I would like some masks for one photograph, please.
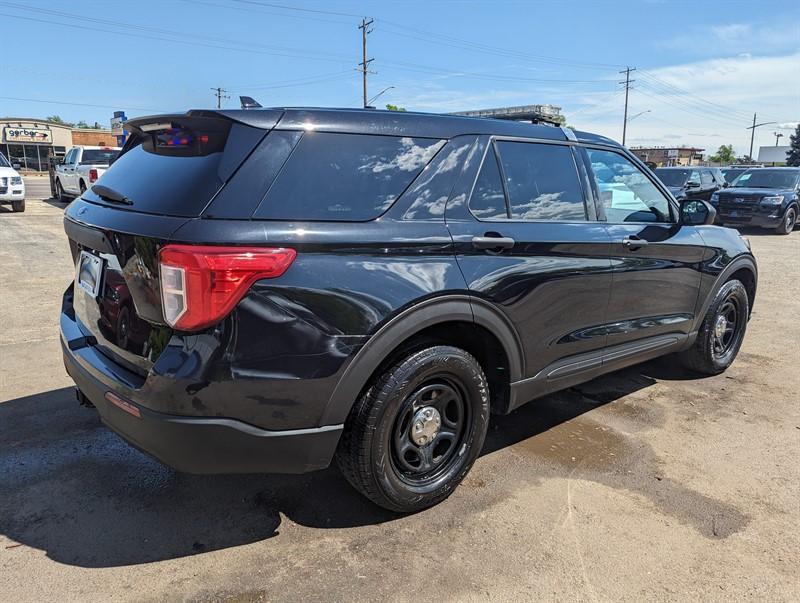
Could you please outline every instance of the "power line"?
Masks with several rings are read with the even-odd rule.
[[[728,120],[719,118],[713,113],[706,113],[689,106],[678,104],[669,100],[670,97],[666,97],[662,94],[657,93],[653,94],[641,88],[638,88],[639,93],[677,109],[682,112],[691,114],[702,118],[708,121],[712,121],[722,125],[730,127],[739,120]]]
[[[611,69],[618,69],[621,65],[575,61],[561,57],[534,54],[490,45],[480,42],[436,32],[427,31],[378,18],[378,25],[389,25],[388,33],[410,37],[435,44],[450,46],[485,53],[496,54],[521,59],[564,66],[571,66],[581,68],[606,70]],[[418,36],[391,31],[391,27],[416,33]]]
[[[35,11],[55,16],[68,18],[84,22],[92,22],[109,27],[123,29],[123,31],[104,29],[92,26],[54,21],[36,17],[2,13],[0,15],[17,19],[85,30],[95,31],[99,30],[117,35],[170,42],[187,45],[261,54],[341,63],[347,61],[348,57],[340,54],[338,59],[327,52],[282,47],[249,42],[245,43],[225,38],[199,36],[192,34],[116,21],[101,19],[59,11],[34,8],[7,2],[0,2],[0,5],[26,10]],[[135,30],[145,33],[134,33],[129,30]],[[190,39],[177,39],[181,37]]]
[[[646,71],[642,70],[639,74],[643,77],[650,80],[649,85],[654,89],[660,89],[666,91],[672,95],[679,94],[688,102],[693,102],[698,105],[706,105],[717,110],[723,109],[729,113],[738,114],[742,116],[749,115],[740,110],[734,109],[718,103],[710,101],[683,88],[660,79]]]
[[[268,84],[239,84],[230,86],[230,88],[249,91],[253,90],[272,89],[307,85],[352,77],[353,73],[352,69],[348,69],[339,71],[300,78],[279,81]]]
[[[164,112],[164,109],[149,108],[126,106],[123,104],[107,105],[83,103],[48,99],[40,99],[4,96],[0,96],[0,99],[5,100],[42,103],[49,104],[57,104],[95,108],[114,109],[123,109],[135,111],[143,111]]]

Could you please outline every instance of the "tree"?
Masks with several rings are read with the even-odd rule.
[[[787,166],[800,167],[800,123],[798,123],[795,130],[795,133],[790,136],[790,147],[786,157],[787,157],[786,162]]]
[[[47,115],[46,120],[53,123],[64,125],[70,127],[72,127],[74,124],[67,122],[57,115],[51,115],[53,116],[48,116]]]
[[[81,120],[75,124],[75,127],[79,129],[91,129],[91,126],[87,124],[84,120]]]
[[[406,109],[404,107],[400,107],[396,105],[391,104],[387,104],[386,107],[387,110],[391,111],[406,112]]]
[[[721,145],[716,153],[709,158],[711,162],[721,164],[730,164],[735,161],[735,157],[732,145]]]

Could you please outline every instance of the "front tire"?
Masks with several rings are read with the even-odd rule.
[[[740,281],[734,279],[725,283],[717,293],[707,311],[697,337],[692,347],[680,356],[687,367],[697,372],[709,375],[716,375],[725,371],[732,363],[736,357],[743,341],[749,316],[749,301],[745,287]]]
[[[61,181],[57,179],[55,183],[55,197],[57,201],[64,203],[68,202],[69,200],[65,194]]]
[[[25,200],[23,199],[24,200],[14,201],[12,203],[12,208],[13,212],[24,212],[25,210]]]
[[[449,346],[434,346],[411,354],[385,370],[355,404],[346,423],[337,454],[338,465],[345,478],[362,494],[381,507],[401,513],[415,512],[432,506],[447,498],[467,474],[482,449],[489,422],[489,392],[486,378],[479,363],[464,350]]]
[[[788,235],[794,229],[797,218],[797,210],[796,206],[790,206],[785,213],[782,222],[776,229],[776,233],[782,235]]]

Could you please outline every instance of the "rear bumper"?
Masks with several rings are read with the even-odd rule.
[[[325,468],[329,465],[337,446],[343,425],[281,431],[265,430],[241,421],[227,418],[177,416],[154,411],[140,404],[131,393],[136,379],[93,348],[69,317],[62,313],[61,336],[65,368],[82,394],[96,407],[104,424],[136,447],[177,470],[189,473],[302,473]],[[109,391],[125,400],[123,404],[112,403],[105,397]]]

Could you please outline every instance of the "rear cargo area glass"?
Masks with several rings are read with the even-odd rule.
[[[420,138],[313,132],[305,132],[264,199],[254,214],[255,218],[282,220],[362,221],[374,219],[386,211],[405,190],[444,144],[443,140]]]

